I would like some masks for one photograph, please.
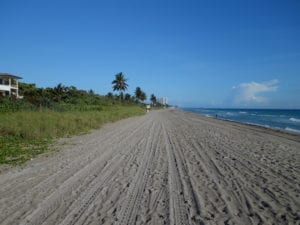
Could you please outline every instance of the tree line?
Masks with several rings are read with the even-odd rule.
[[[129,101],[142,102],[142,103],[147,99],[147,95],[146,94],[140,87],[136,87],[135,91],[133,96],[127,93],[124,96],[124,92],[128,89],[128,82],[127,84],[128,79],[124,76],[123,72],[121,72],[115,75],[115,79],[112,82],[113,87],[113,91],[118,91],[119,93],[118,97],[121,101],[124,100]],[[153,105],[157,105],[157,99],[155,95],[151,93],[150,100],[152,104]],[[110,97],[114,96],[113,95],[110,91],[107,96]]]
[[[125,92],[128,88],[127,80],[122,72],[115,75],[115,78],[112,82],[112,90],[118,92],[118,94],[114,94],[111,92],[104,96],[96,93],[92,90],[87,90],[89,91],[79,89],[74,86],[66,86],[61,83],[51,89],[51,87],[43,88],[38,87],[34,84],[19,82],[19,93],[25,97],[22,99],[16,99],[5,97],[6,98],[0,96],[0,111],[7,111],[27,109],[34,109],[47,108],[61,111],[68,110],[79,110],[83,111],[94,110],[101,110],[103,106],[122,104],[143,104],[147,98],[146,94],[139,86],[135,90],[134,95]],[[154,94],[151,94],[150,100],[154,106],[157,104],[156,98]]]

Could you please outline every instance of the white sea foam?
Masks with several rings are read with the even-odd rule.
[[[294,118],[290,118],[289,120],[293,122],[295,122],[300,123],[300,119]]]
[[[300,133],[300,130],[295,129],[287,127],[286,126],[285,130],[294,132],[299,133]]]
[[[226,115],[229,116],[234,116],[236,114],[231,112],[226,112]]]
[[[245,122],[245,124],[253,125],[267,128],[273,128],[277,129],[277,127],[272,127],[268,125],[264,124],[254,123],[249,122]],[[278,129],[280,129],[279,127]]]
[[[193,109],[189,109],[192,111],[210,117],[232,121],[243,123],[256,125],[275,129],[284,130],[300,133],[300,126],[299,128],[300,122],[299,111],[292,112],[288,111],[282,111],[284,110],[278,111],[274,110],[274,112],[270,110],[269,111],[263,110],[249,110],[239,109],[235,110],[219,109],[199,109],[197,110]]]

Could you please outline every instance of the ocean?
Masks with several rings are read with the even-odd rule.
[[[241,122],[243,123],[252,124],[278,129],[281,129],[294,132],[300,133],[300,110],[293,110],[271,109],[223,109],[201,108],[183,108],[183,110],[192,112],[204,115],[208,117],[216,117],[223,119]]]

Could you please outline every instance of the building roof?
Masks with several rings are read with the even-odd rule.
[[[21,77],[7,73],[0,73],[0,78],[9,78],[18,79],[22,79],[22,77]]]

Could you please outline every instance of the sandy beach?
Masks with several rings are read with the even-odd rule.
[[[119,225],[148,224],[158,225],[163,224],[179,225],[188,224],[204,225],[209,224],[239,224],[243,225],[254,224],[300,224],[300,135],[287,133],[264,128],[208,118],[178,110],[152,111],[144,116],[131,118],[107,125],[88,134],[59,140],[53,147],[58,150],[40,156],[21,166],[0,173],[0,225],[26,224],[30,225],[113,224]]]

